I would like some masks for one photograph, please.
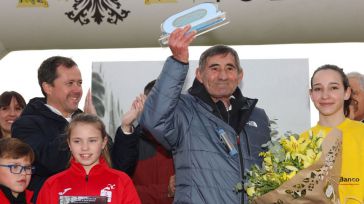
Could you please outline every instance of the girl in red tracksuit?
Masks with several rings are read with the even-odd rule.
[[[131,179],[125,173],[110,168],[110,161],[107,148],[107,136],[104,124],[97,116],[85,114],[79,114],[72,119],[67,130],[67,142],[72,154],[70,168],[51,177],[46,181],[41,189],[37,200],[37,204],[80,203],[85,203],[86,199],[88,203],[115,204],[137,204],[141,203]]]

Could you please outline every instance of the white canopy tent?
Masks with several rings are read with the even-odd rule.
[[[158,39],[161,33],[160,24],[167,18],[173,14],[192,7],[197,4],[205,2],[204,0],[160,0],[156,1],[130,0],[81,0],[78,5],[75,0],[32,0],[36,2],[47,2],[48,7],[18,7],[19,3],[26,0],[11,1],[0,1],[0,58],[13,50],[73,49],[120,48],[159,47]],[[364,26],[363,22],[364,16],[364,0],[253,0],[249,1],[231,0],[217,0],[212,2],[216,2],[220,10],[225,11],[230,23],[223,27],[199,37],[193,45],[210,45],[219,43],[233,45],[279,44],[296,43],[360,42],[364,42]],[[114,1],[120,3],[120,7],[116,9]],[[78,18],[77,14],[85,14],[85,18]],[[108,23],[108,17],[111,21],[116,19],[116,23]],[[95,4],[100,1],[104,4]]]

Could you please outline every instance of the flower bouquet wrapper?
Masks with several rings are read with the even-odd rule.
[[[324,139],[322,145],[322,153],[320,159],[312,165],[300,171],[294,176],[276,189],[254,199],[251,203],[258,204],[284,204],[289,203],[302,204],[315,203],[326,204],[339,203],[339,196],[338,187],[341,169],[341,151],[342,135],[341,131],[337,129],[333,129]]]

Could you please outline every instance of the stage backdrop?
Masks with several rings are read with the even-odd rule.
[[[300,133],[310,127],[309,88],[309,76],[308,59],[242,59],[241,62],[244,72],[243,80],[240,86],[244,96],[259,99],[257,106],[265,109],[270,119],[276,119],[278,124],[278,130],[283,133],[289,131]],[[116,129],[121,124],[121,117],[130,107],[132,102],[136,96],[143,92],[144,86],[150,81],[157,78],[163,66],[164,61],[123,61],[119,62],[94,62],[92,66],[92,89],[93,101],[96,106],[98,114],[104,121],[109,134],[114,136]],[[190,87],[193,81],[198,61],[190,61],[190,68],[187,79],[184,86],[184,92]]]

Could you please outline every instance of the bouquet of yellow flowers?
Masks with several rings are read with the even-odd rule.
[[[322,134],[314,135],[312,133],[307,137],[299,136],[295,134],[287,134],[276,138],[272,136],[272,141],[267,144],[268,151],[260,153],[263,158],[262,168],[256,165],[252,166],[246,175],[246,182],[244,186],[251,203],[257,204],[262,203],[266,204],[270,203],[274,204],[293,203],[339,203],[338,192],[338,188],[341,166],[341,132],[335,129],[326,136]]]

